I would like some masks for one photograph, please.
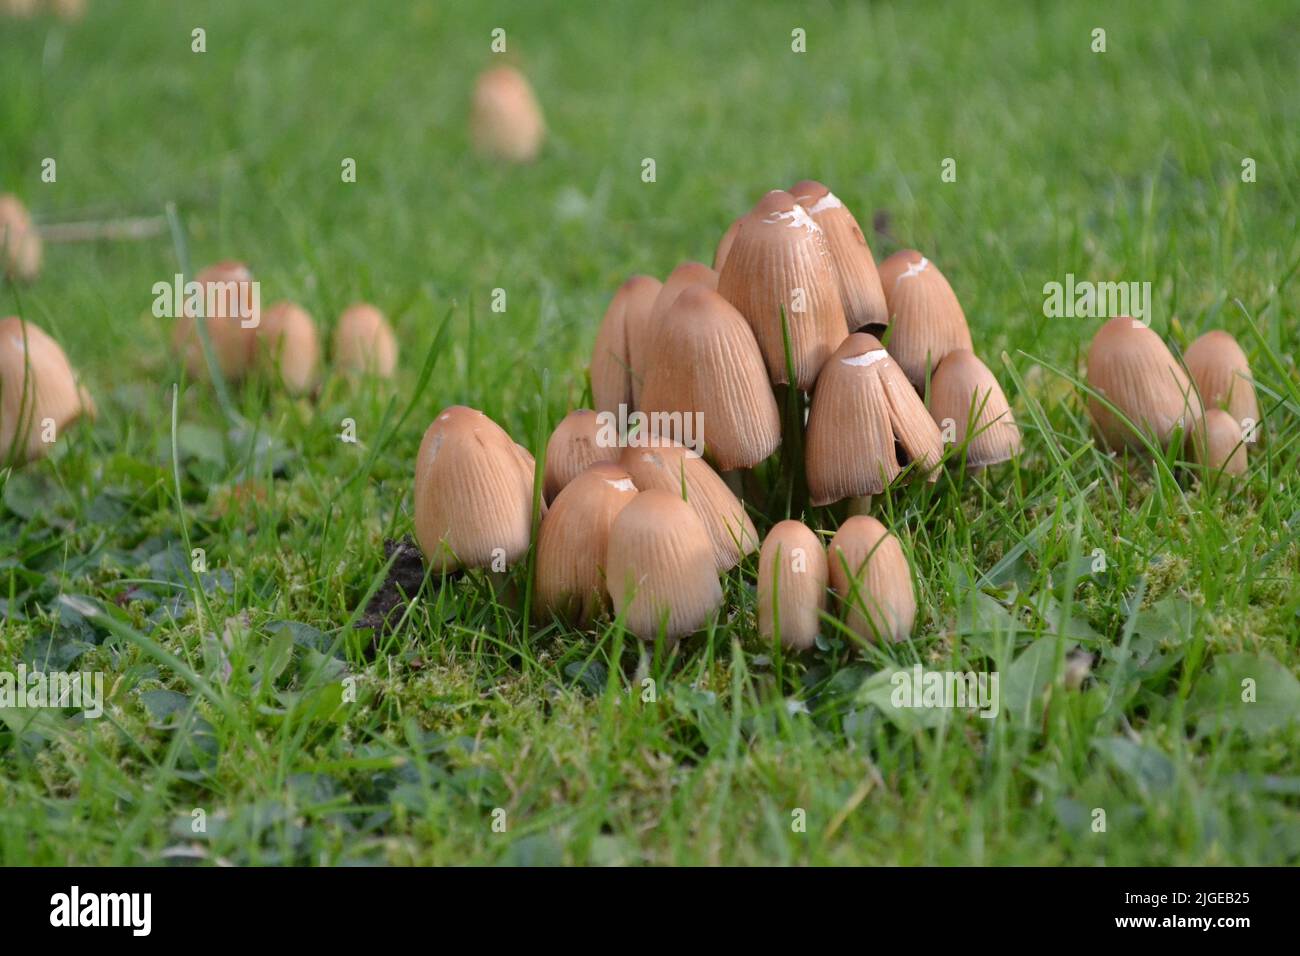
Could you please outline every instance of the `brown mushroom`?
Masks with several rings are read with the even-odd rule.
[[[898,642],[905,640],[911,632],[916,614],[916,603],[908,561],[896,537],[872,516],[858,515],[847,519],[834,536],[828,549],[829,579],[846,612],[846,623],[850,630],[864,641],[875,643],[883,641]]]
[[[0,467],[10,464],[20,465],[44,456],[67,427],[84,415],[93,416],[94,410],[88,395],[78,387],[75,375],[62,349],[49,335],[33,324],[12,316],[0,319]]]
[[[347,307],[339,317],[333,337],[333,358],[336,366],[344,372],[391,378],[396,368],[398,349],[396,338],[384,314],[375,306],[359,301]]]
[[[948,353],[935,370],[931,381],[930,406],[933,417],[943,431],[951,424],[954,445],[964,447],[968,468],[976,470],[1008,460],[1020,451],[1021,435],[1002,389],[991,371],[970,351],[960,349]]]
[[[789,190],[796,200],[823,230],[840,293],[849,332],[875,325],[884,326],[888,324],[888,311],[882,286],[872,253],[862,230],[851,212],[827,186],[815,181],[805,179]]]
[[[486,70],[479,76],[474,93],[471,124],[471,134],[475,147],[482,155],[515,163],[532,162],[539,153],[545,134],[544,120],[533,89],[521,72],[509,65]]]
[[[603,442],[597,413],[586,408],[570,412],[555,428],[546,447],[543,491],[546,502],[553,502],[562,489],[590,466],[598,462],[614,462],[620,457],[621,449],[616,445]]]
[[[820,612],[826,610],[828,571],[826,552],[815,534],[801,522],[787,519],[775,524],[764,540],[760,553],[757,586],[757,614],[760,634],[768,640],[778,637],[784,647],[798,651],[812,649],[820,629]]]

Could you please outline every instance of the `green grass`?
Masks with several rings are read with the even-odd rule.
[[[0,477],[0,662],[49,660],[106,674],[107,714],[95,722],[58,710],[0,710],[0,863],[154,863],[191,856],[234,863],[479,862],[1168,864],[1300,861],[1300,588],[1300,381],[1296,369],[1300,98],[1293,4],[830,4],[612,4],[93,2],[85,23],[0,21],[0,189],[18,193],[43,223],[158,214],[175,202],[194,266],[233,256],[253,264],[266,300],[296,298],[328,329],[347,301],[368,298],[392,315],[402,343],[401,373],[392,388],[328,378],[316,400],[291,400],[256,382],[231,393],[245,428],[231,433],[211,385],[183,383],[150,291],[180,268],[172,239],[51,246],[38,284],[0,288],[0,315],[20,310],[61,342],[100,403],[100,420],[70,433],[52,459]],[[729,613],[670,657],[649,659],[615,626],[584,634],[520,622],[521,573],[499,588],[480,574],[429,583],[372,656],[370,632],[350,629],[391,572],[383,542],[410,534],[412,466],[423,428],[448,403],[479,406],[537,453],[562,413],[583,402],[590,343],[607,300],[624,277],[710,257],[721,231],[765,191],[810,176],[826,181],[869,225],[878,259],[910,245],[939,263],[964,304],[978,352],[1002,379],[1027,438],[1017,466],[897,490],[874,505],[912,558],[921,613],[911,642],[857,652],[828,624],[826,649],[801,659],[775,655],[755,635],[752,561],[725,579]],[[1175,467],[1134,467],[1100,454],[1090,436],[1078,375],[1096,320],[1044,318],[1042,285],[1076,277],[1153,282],[1154,325],[1176,347],[1217,326],[1239,337],[1258,376],[1266,420],[1248,480],[1226,493]],[[551,136],[538,164],[511,169],[473,159],[466,140],[469,90],[498,25],[539,91]],[[997,719],[888,709],[889,667],[999,671],[1004,713]],[[1064,655],[1078,644],[1098,657],[1081,691],[1064,686]],[[208,572],[191,574],[189,549],[205,548]],[[357,159],[358,183],[340,183],[342,158]],[[44,157],[58,159],[58,183],[39,181]],[[1240,702],[1240,678],[1256,680],[1258,703]],[[807,30],[808,53],[790,52],[792,28]],[[1107,53],[1090,52],[1092,28],[1107,29]],[[509,294],[504,315],[486,308],[495,287]],[[359,444],[339,441],[343,418],[355,419]],[[207,53],[189,52],[195,26],[207,29]],[[1242,157],[1257,160],[1257,182],[1240,181]],[[656,159],[657,183],[641,182],[642,158]],[[957,182],[940,181],[943,158],[957,159]]]

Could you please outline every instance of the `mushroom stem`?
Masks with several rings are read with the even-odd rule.
[[[871,510],[872,496],[868,494],[869,495],[853,496],[847,499],[847,516],[864,515],[869,515]]]
[[[804,469],[804,436],[806,405],[806,397],[799,389],[786,385],[775,386],[778,405],[782,412],[782,440],[780,448],[780,473],[777,486],[777,496],[784,496],[785,508],[782,517],[790,517],[801,513],[807,501],[807,487]]]

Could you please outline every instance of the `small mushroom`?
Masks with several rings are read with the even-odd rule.
[[[266,309],[256,330],[260,361],[277,373],[287,392],[295,396],[311,392],[317,383],[320,361],[320,346],[315,323],[305,309],[293,302],[281,301]]]
[[[389,378],[393,376],[396,367],[398,347],[394,333],[383,313],[374,306],[363,302],[357,302],[345,309],[338,319],[333,338],[333,357],[335,363],[342,371]]]
[[[1193,426],[1190,443],[1193,460],[1204,466],[1211,472],[1222,472],[1227,475],[1238,476],[1245,474],[1248,462],[1247,448],[1244,439],[1242,427],[1230,412],[1217,408],[1209,408],[1202,419]]]
[[[757,614],[760,633],[769,641],[778,636],[784,647],[797,651],[809,650],[813,645],[820,630],[820,612],[826,609],[828,574],[826,552],[816,535],[800,521],[788,519],[776,524],[765,537],[760,553],[757,586]]]
[[[67,427],[83,415],[93,416],[94,409],[87,393],[79,388],[73,371],[61,347],[40,328],[15,316],[0,319],[0,467],[23,464],[44,456]]]
[[[445,409],[426,430],[417,457],[414,489],[415,535],[428,564],[439,573],[470,567],[489,567],[496,571],[518,560],[528,549],[531,533],[533,482],[523,455],[507,433],[482,412],[461,405]]]
[[[717,572],[725,572],[736,566],[745,555],[757,550],[759,543],[758,534],[743,505],[721,477],[701,458],[681,446],[663,445],[655,447],[626,447],[619,461],[641,491],[659,489],[684,498],[700,517],[712,543]]]
[[[1092,339],[1087,360],[1087,383],[1124,415],[1123,419],[1095,396],[1089,395],[1088,410],[1105,445],[1116,451],[1126,447],[1141,451],[1144,447],[1141,435],[1146,435],[1162,447],[1168,445],[1176,428],[1188,429],[1202,414],[1202,406],[1189,378],[1160,337],[1146,325],[1125,315],[1107,321]]]
[[[941,432],[899,366],[875,337],[863,332],[850,335],[828,360],[819,377],[808,417],[805,456],[808,487],[813,505],[826,505],[844,499],[880,493],[899,476],[905,464],[912,463],[931,480],[938,479],[935,469],[943,455]]]
[[[897,538],[872,516],[858,515],[848,518],[834,536],[828,550],[829,578],[846,611],[846,623],[851,631],[864,641],[876,643],[882,640],[897,642],[904,641],[911,632],[917,610],[909,564]]]
[[[237,381],[245,376],[255,356],[256,328],[260,323],[258,288],[248,267],[242,262],[227,260],[209,266],[198,273],[194,280],[199,290],[198,297],[186,298],[182,316],[178,317],[173,336],[173,346],[183,359],[191,377],[205,379],[209,371],[197,323],[204,322],[218,368],[226,380]]]
[[[1006,461],[1020,451],[1021,435],[1002,389],[991,371],[970,351],[960,349],[948,353],[935,370],[931,381],[930,404],[933,417],[943,430],[947,421],[952,421],[956,446],[964,446],[968,468],[976,470]]]
[[[639,492],[624,469],[610,462],[598,462],[579,474],[558,493],[538,532],[535,582],[539,616],[554,615],[576,626],[586,626],[606,608],[605,566],[610,528],[619,512]]]
[[[620,457],[621,449],[615,444],[607,445],[601,441],[601,431],[597,413],[586,408],[570,412],[555,428],[546,446],[543,491],[546,502],[552,503],[563,488],[589,467],[598,462],[614,462]]]
[[[810,391],[824,362],[849,332],[823,229],[789,193],[776,190],[767,194],[742,221],[721,269],[717,290],[749,321],[766,362],[770,379],[775,384],[788,383],[782,313],[788,327],[796,387]]]
[[[755,466],[770,456],[781,442],[780,416],[759,347],[747,322],[727,301],[703,283],[684,289],[663,318],[659,339],[665,350],[647,367],[639,407],[647,413],[662,412],[671,415],[697,415],[706,449],[721,470]]]
[[[1244,428],[1259,422],[1259,408],[1252,375],[1247,357],[1233,336],[1223,330],[1211,330],[1198,338],[1191,344],[1184,355],[1187,370],[1196,385],[1205,408],[1220,408],[1226,411]]]
[[[39,274],[42,261],[42,242],[38,231],[33,224],[25,207],[17,197],[10,194],[0,195],[0,270],[11,279],[27,282],[35,280]]]
[[[823,230],[840,292],[849,330],[853,331],[873,325],[884,326],[888,324],[888,312],[883,289],[873,256],[864,234],[852,213],[824,184],[806,179],[792,187],[790,192]]]
[[[593,403],[597,411],[617,415],[621,404],[629,410],[635,409],[632,349],[634,342],[638,351],[648,328],[650,312],[663,283],[651,276],[635,275],[624,282],[610,302],[596,336],[590,368]]]
[[[670,644],[700,629],[722,602],[722,592],[716,571],[710,537],[698,515],[679,495],[653,488],[637,495],[620,510],[611,527],[606,564],[607,584],[616,614],[624,617],[627,628],[643,641],[652,642],[661,631]]]
[[[720,240],[715,253],[713,271],[720,273],[743,220],[737,218],[729,227]]]
[[[515,163],[531,163],[539,153],[545,134],[545,128],[541,110],[530,84],[520,71],[510,66],[502,66],[485,71],[479,76],[474,93],[471,126],[471,134],[475,147],[482,155]]]
[[[960,349],[973,351],[972,340],[962,308],[948,281],[933,263],[915,250],[902,250],[889,257],[881,266],[880,273],[888,310],[890,328],[889,349],[918,391],[924,393],[927,376],[949,352]]]

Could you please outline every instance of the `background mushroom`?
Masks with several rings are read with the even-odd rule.
[[[709,536],[696,512],[677,495],[653,488],[637,495],[621,509],[611,526],[606,564],[607,582],[615,613],[623,617],[628,630],[644,641],[653,641],[661,630],[670,644],[700,629],[722,602],[722,592],[715,567]]]
[[[559,492],[541,523],[538,535],[535,581],[539,616],[555,615],[575,626],[585,626],[597,617],[607,605],[605,567],[610,529],[616,516],[639,492],[625,470],[610,462],[599,462],[582,472]]]
[[[881,282],[871,250],[864,234],[853,214],[824,184],[812,180],[804,180],[792,186],[790,193],[823,230],[844,309],[849,330],[853,331],[870,326],[884,326],[888,324],[888,311]]]
[[[872,516],[858,515],[848,518],[834,536],[828,550],[829,578],[846,611],[846,625],[861,639],[874,643],[883,640],[898,642],[905,640],[912,630],[916,612],[916,605],[909,564],[897,538]]]
[[[1090,395],[1087,403],[1089,412],[1106,446],[1114,450],[1126,447],[1141,451],[1145,447],[1139,433],[1145,434],[1162,447],[1167,446],[1176,427],[1187,428],[1202,415],[1201,403],[1187,375],[1159,336],[1147,326],[1123,315],[1106,322],[1092,339],[1087,360],[1087,381],[1089,386],[1121,411],[1127,422],[1096,397]]]
[[[939,364],[931,377],[930,408],[933,417],[943,431],[947,419],[953,423],[956,447],[966,446],[965,455],[968,468],[979,469],[1008,460],[1021,449],[1021,435],[1006,398],[995,376],[973,352],[962,349],[950,352]]]
[[[333,360],[340,370],[391,379],[395,371],[398,351],[397,342],[391,327],[382,312],[375,306],[362,302],[347,307],[338,319],[333,338]]]
[[[277,373],[287,392],[293,395],[305,394],[313,390],[318,380],[320,360],[320,346],[315,323],[305,309],[293,302],[281,301],[264,310],[259,324],[255,330],[260,361]]]
[[[568,414],[555,428],[546,446],[543,491],[546,502],[553,502],[561,490],[591,465],[601,461],[612,462],[619,458],[621,450],[617,445],[603,446],[599,439],[599,425],[597,412],[587,409],[578,409]]]
[[[914,250],[903,250],[886,259],[880,271],[890,322],[889,349],[916,389],[924,394],[927,376],[949,352],[960,349],[972,351],[973,345],[963,310],[948,281],[933,263]]]
[[[787,191],[774,191],[767,194],[742,221],[720,271],[718,291],[749,321],[766,362],[770,379],[775,384],[788,383],[782,322],[782,310],[788,323],[796,386],[805,391],[811,389],[824,362],[849,332],[823,231]]]
[[[1198,389],[1205,409],[1222,408],[1240,425],[1260,422],[1256,391],[1247,357],[1234,337],[1223,330],[1212,330],[1202,335],[1191,344],[1184,355],[1187,370]]]
[[[440,573],[467,567],[489,567],[516,562],[528,549],[531,533],[533,486],[531,473],[526,478],[524,460],[508,433],[480,411],[455,405],[441,412],[425,432],[417,457],[414,490],[415,529],[417,540],[429,566]]]
[[[42,242],[38,231],[33,224],[25,207],[16,196],[9,194],[0,195],[0,270],[12,280],[33,281],[39,274],[42,261]]]
[[[471,135],[475,148],[483,155],[512,162],[523,163],[533,161],[539,153],[545,134],[545,127],[540,107],[530,84],[520,71],[510,66],[501,66],[486,71],[479,76],[474,93],[471,123]]]
[[[662,285],[658,279],[643,275],[634,275],[624,282],[615,294],[607,308],[594,342],[590,373],[594,409],[617,415],[620,403],[630,411],[635,408],[632,368],[633,342],[639,351],[648,326],[650,312]]]
[[[75,375],[62,349],[51,337],[38,327],[15,316],[0,318],[0,467],[12,464],[20,465],[44,456],[52,445],[46,438],[58,439],[66,428],[84,414],[94,414],[85,392],[78,387]]]
[[[706,449],[721,470],[753,466],[770,456],[781,442],[780,416],[759,347],[747,322],[726,300],[702,283],[683,290],[663,319],[660,338],[666,349],[646,369],[640,408],[645,411],[699,415]]]
[[[769,641],[778,636],[784,647],[798,651],[812,649],[820,629],[820,612],[825,610],[828,575],[826,552],[816,535],[800,521],[787,519],[777,523],[768,533],[760,551],[757,585],[757,616],[760,634]]]
[[[813,396],[807,426],[805,458],[808,487],[813,505],[825,505],[847,498],[881,493],[900,473],[904,463],[915,462],[919,470],[932,478],[943,453],[941,432],[896,362],[875,337],[865,333],[855,333],[846,338],[824,366]],[[906,461],[901,463],[895,443],[904,450]]]
[[[1247,447],[1243,440],[1243,429],[1239,422],[1227,411],[1217,408],[1210,408],[1192,430],[1190,443],[1193,460],[1204,466],[1211,472],[1221,471],[1226,475],[1239,476],[1246,473],[1248,462]]]
[[[255,354],[256,336],[258,294],[254,287],[252,274],[246,264],[228,259],[209,266],[198,273],[194,280],[201,290],[202,304],[196,311],[188,300],[181,316],[177,319],[173,337],[173,345],[182,358],[190,375],[195,378],[206,378],[209,371],[197,323],[204,322],[218,368],[226,380],[237,381],[247,373]]]

